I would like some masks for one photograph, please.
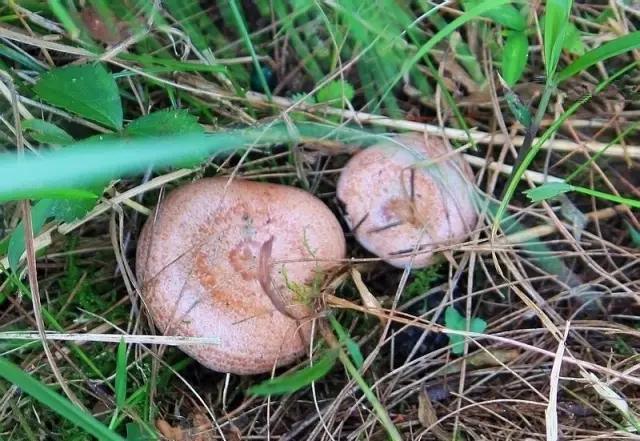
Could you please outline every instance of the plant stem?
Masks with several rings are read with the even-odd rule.
[[[518,174],[518,170],[524,159],[531,148],[534,140],[540,127],[541,122],[544,117],[549,102],[555,88],[555,85],[548,83],[545,87],[538,107],[534,118],[531,125],[527,130],[522,144],[512,170],[513,170],[502,196],[504,198],[510,186],[511,181],[514,179],[519,179]]]

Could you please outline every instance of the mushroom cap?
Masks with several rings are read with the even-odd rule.
[[[149,218],[143,228],[138,244],[136,272],[147,308],[155,323],[164,334],[197,337],[220,337],[219,345],[184,345],[179,348],[205,366],[216,371],[240,374],[268,373],[273,367],[287,364],[304,354],[309,344],[311,325],[309,303],[301,301],[306,291],[295,287],[310,286],[316,277],[346,256],[346,244],[341,226],[329,208],[312,195],[294,187],[224,178],[206,178],[186,185],[170,193]],[[259,265],[262,250],[265,256],[270,255],[269,266]],[[262,289],[261,281],[270,283],[271,296]],[[281,299],[278,309],[273,302]]]
[[[477,214],[472,193],[472,170],[460,154],[455,153],[439,139],[420,134],[394,136],[394,142],[386,141],[364,149],[350,159],[340,176],[337,187],[337,195],[343,204],[346,212],[346,220],[359,243],[370,252],[382,258],[391,265],[401,268],[410,263],[414,249],[418,246],[413,259],[412,268],[422,268],[432,263],[435,248],[460,240],[473,229]],[[413,177],[410,167],[419,162],[424,163],[414,168]]]

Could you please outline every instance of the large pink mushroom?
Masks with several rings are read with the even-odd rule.
[[[143,228],[137,250],[137,273],[144,301],[155,323],[165,335],[220,337],[218,345],[183,345],[181,349],[204,365],[216,371],[240,374],[256,374],[270,371],[273,367],[288,364],[304,354],[309,344],[312,312],[307,297],[312,291],[303,289],[345,257],[346,247],[342,229],[332,212],[317,198],[297,188],[237,179],[210,178],[199,180],[171,192],[155,211]]]

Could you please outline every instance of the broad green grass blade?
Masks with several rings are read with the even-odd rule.
[[[636,31],[610,41],[597,48],[587,52],[572,63],[557,75],[556,83],[558,84],[585,70],[599,62],[626,52],[640,47],[640,31]]]
[[[126,441],[121,437],[110,430],[91,415],[86,413],[66,399],[35,379],[35,378],[27,374],[21,369],[0,356],[0,375],[9,382],[21,388],[26,393],[53,411],[97,438],[102,441]]]
[[[131,139],[116,137],[98,137],[76,143],[58,151],[43,151],[39,157],[29,156],[21,159],[14,153],[0,154],[0,199],[9,200],[17,195],[32,194],[43,188],[77,188],[88,187],[97,182],[143,173],[152,165],[158,168],[169,167],[186,159],[205,158],[212,155],[235,152],[251,146],[265,146],[276,143],[299,142],[297,133],[304,137],[316,139],[332,139],[362,145],[381,139],[365,130],[353,128],[337,128],[323,124],[307,123],[297,125],[293,131],[283,122],[275,122],[253,128],[206,134],[187,134],[161,137]]]
[[[339,349],[330,349],[322,357],[313,364],[293,374],[268,380],[260,384],[254,386],[248,389],[248,394],[253,395],[266,396],[271,395],[291,393],[316,381],[324,377],[333,367],[336,363],[339,353]]]
[[[546,11],[544,23],[544,54],[546,71],[548,82],[552,79],[557,67],[563,46],[569,19],[572,4],[572,0],[546,0]]]

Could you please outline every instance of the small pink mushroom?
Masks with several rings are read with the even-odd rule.
[[[309,344],[312,313],[307,296],[312,293],[299,287],[311,286],[315,279],[345,257],[346,247],[342,229],[334,215],[319,199],[295,187],[223,178],[207,178],[184,186],[170,193],[145,224],[137,247],[137,276],[142,288],[143,300],[155,323],[165,335],[180,335],[196,337],[220,337],[220,345],[185,345],[180,348],[205,366],[217,371],[241,374],[256,374],[270,371],[273,367],[287,364],[304,354]]]
[[[460,155],[454,152],[439,139],[414,134],[396,136],[392,140],[374,145],[363,150],[350,159],[340,176],[337,188],[337,196],[344,205],[346,212],[346,219],[359,243],[366,249],[396,267],[403,267],[411,262],[414,252],[412,268],[422,268],[432,263],[435,248],[461,241],[474,227],[477,217],[472,191],[473,174],[469,166]]]

